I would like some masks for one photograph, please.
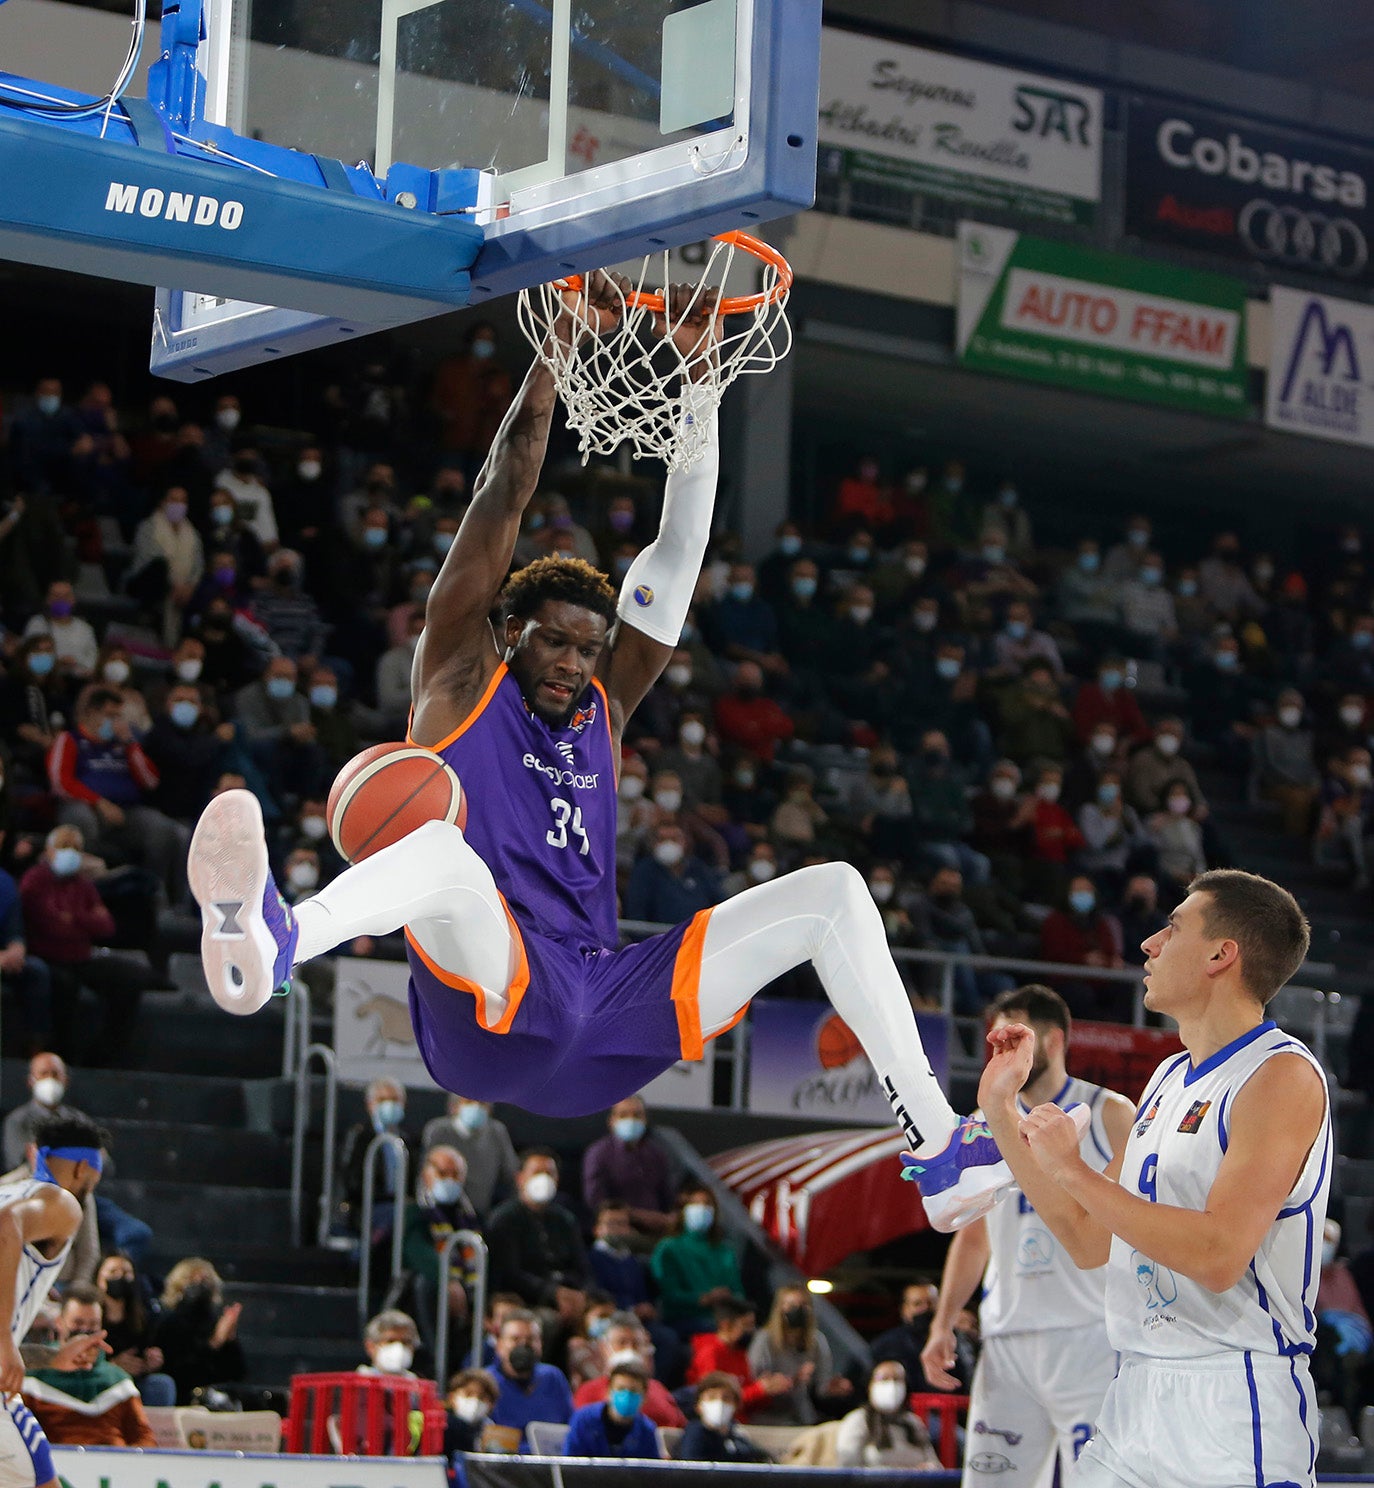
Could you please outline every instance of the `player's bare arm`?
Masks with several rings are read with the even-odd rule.
[[[610,700],[613,735],[618,744],[623,726],[665,669],[674,648],[651,636],[635,625],[631,609],[620,623],[598,669]],[[668,317],[655,317],[655,330],[659,335],[669,334],[686,365],[688,377],[693,384],[707,378],[716,355],[719,323],[716,311],[720,291],[693,285],[675,284],[664,291]],[[681,580],[694,587],[699,574],[699,563],[694,572],[681,574]],[[682,472],[669,475],[670,492],[664,497],[667,508],[673,482],[684,479]]]
[[[991,1255],[991,1246],[986,1219],[978,1219],[955,1233],[947,1252],[939,1287],[938,1301],[932,1318],[927,1341],[920,1356],[923,1370],[929,1383],[940,1389],[959,1390],[962,1383],[951,1373],[956,1357],[954,1322],[960,1310],[968,1304],[984,1275]]]
[[[1081,1270],[1105,1265],[1110,1249],[1111,1231],[1082,1205],[1044,1167],[1036,1150],[1025,1141],[1017,1098],[1031,1072],[1035,1034],[1026,1026],[1013,1024],[995,1028],[987,1035],[992,1053],[979,1084],[979,1105],[997,1143],[1024,1195]],[[1134,1114],[1129,1102],[1120,1096],[1110,1092],[1103,1107],[1103,1121],[1114,1156],[1101,1176],[1115,1186],[1121,1170],[1122,1157]],[[1079,1135],[1071,1117],[1063,1118],[1073,1137],[1074,1153],[1079,1154]]]
[[[472,501],[430,592],[426,607],[426,626],[418,644],[412,671],[412,694],[415,700],[412,735],[420,743],[434,743],[445,737],[469,715],[501,659],[489,618],[510,568],[524,513],[537,487],[546,453],[557,390],[547,365],[535,359],[497,433],[490,452],[476,480]],[[600,272],[587,276],[585,293],[598,318],[608,324],[618,317],[624,281]],[[571,318],[556,320],[552,333],[563,338],[573,335]]]
[[[1295,1185],[1325,1119],[1327,1095],[1323,1081],[1312,1065],[1299,1055],[1279,1054],[1264,1063],[1246,1083],[1231,1105],[1228,1147],[1202,1211],[1155,1203],[1128,1190],[1133,1174],[1123,1184],[1092,1171],[1080,1158],[1072,1123],[1053,1107],[1039,1107],[1021,1122],[1022,1133],[1039,1166],[1097,1224],[1154,1260],[1219,1294],[1238,1283]]]
[[[26,1244],[46,1256],[56,1254],[80,1226],[83,1207],[73,1195],[55,1185],[43,1184],[30,1195],[0,1210],[0,1317],[9,1318],[14,1315],[16,1301],[15,1292],[20,1261]],[[7,1325],[0,1332],[0,1395],[18,1392],[24,1378],[25,1366]]]

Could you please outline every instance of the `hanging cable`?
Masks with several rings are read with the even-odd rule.
[[[146,27],[145,0],[134,0],[132,23],[133,32],[126,57],[110,90],[98,99],[83,103],[65,102],[58,100],[21,98],[8,91],[0,91],[0,104],[49,120],[60,121],[91,117],[105,113],[107,126],[110,114],[135,74],[141,55]]]

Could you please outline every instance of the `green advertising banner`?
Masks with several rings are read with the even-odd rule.
[[[1236,279],[1088,249],[965,221],[959,228],[956,339],[957,357],[963,366],[1209,414],[1236,417],[1248,414],[1244,284]]]

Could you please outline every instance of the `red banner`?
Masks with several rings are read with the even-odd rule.
[[[1074,1019],[1067,1061],[1069,1072],[1079,1078],[1116,1090],[1137,1104],[1150,1076],[1160,1063],[1183,1048],[1174,1030],[1143,1028],[1111,1023],[1083,1021]]]

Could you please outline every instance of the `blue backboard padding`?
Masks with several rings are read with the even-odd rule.
[[[465,304],[469,294],[469,268],[482,243],[482,231],[463,216],[442,218],[332,191],[81,134],[0,113],[0,254],[18,260],[91,273],[335,315],[379,315],[384,323],[409,310],[412,318]],[[191,221],[176,221],[165,211],[143,215],[157,199],[146,192],[159,192],[165,204],[175,192],[194,199]]]

